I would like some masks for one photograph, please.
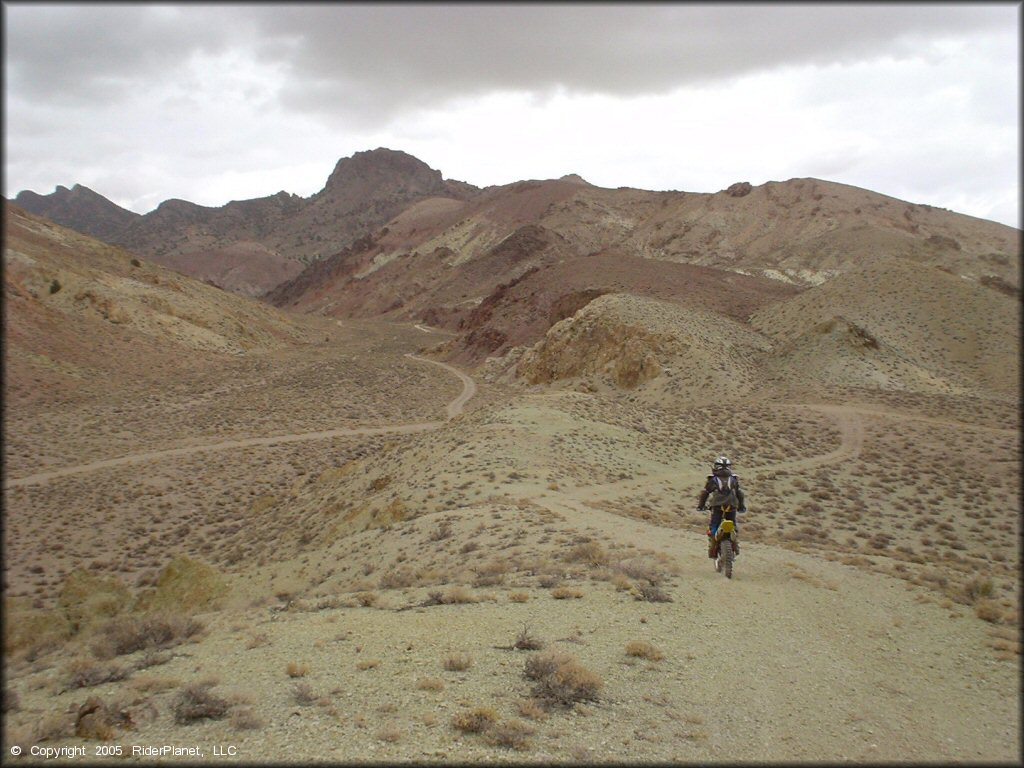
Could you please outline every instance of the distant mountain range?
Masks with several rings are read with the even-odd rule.
[[[473,185],[442,179],[441,173],[406,153],[380,148],[340,160],[321,191],[306,199],[283,191],[268,197],[230,202],[220,207],[207,207],[176,199],[165,201],[145,216],[124,209],[81,184],[70,188],[60,186],[49,196],[27,191],[18,194],[13,203],[28,211],[113,244],[120,245],[165,266],[244,295],[259,296],[281,282],[300,273],[310,263],[341,250],[360,237],[377,229],[414,202],[436,195],[462,200],[479,192]]]
[[[380,148],[340,160],[321,191],[307,199],[284,193],[213,208],[171,199],[147,215],[132,214],[84,187],[60,187],[48,196],[23,191],[13,202],[29,211],[123,247],[150,260],[237,293],[258,297],[285,309],[340,317],[375,316],[434,324],[460,334],[447,353],[471,365],[541,338],[550,326],[605,293],[629,293],[683,304],[744,322],[759,309],[843,274],[890,262],[938,268],[1004,296],[1020,297],[1020,232],[1012,227],[815,178],[752,185],[741,181],[715,194],[599,188],[574,175],[552,180],[531,180],[483,189],[452,180],[406,153]],[[894,273],[913,278],[913,269]]]

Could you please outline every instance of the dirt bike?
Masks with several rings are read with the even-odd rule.
[[[714,536],[714,546],[715,568],[716,572],[723,573],[728,578],[732,578],[735,558],[737,553],[736,542],[737,533],[734,520],[727,519],[733,511],[731,505],[722,505],[722,520]]]

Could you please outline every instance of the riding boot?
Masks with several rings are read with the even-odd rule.
[[[738,531],[734,531],[732,538],[733,543],[734,559],[738,557],[740,553],[740,549],[738,539]]]
[[[718,544],[713,536],[709,535],[708,538],[708,557],[712,559],[716,558],[718,554]]]

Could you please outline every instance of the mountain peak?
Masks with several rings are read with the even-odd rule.
[[[417,158],[404,152],[381,147],[373,150],[357,152],[350,157],[339,159],[323,190],[329,192],[344,190],[347,195],[356,189],[359,194],[377,194],[392,187],[396,192],[413,189],[420,192],[439,192],[443,186],[442,174]]]

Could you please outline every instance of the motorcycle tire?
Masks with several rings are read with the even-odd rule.
[[[731,579],[733,574],[733,564],[734,554],[732,542],[730,538],[724,538],[719,545],[719,554],[721,565],[721,570],[727,578]]]

